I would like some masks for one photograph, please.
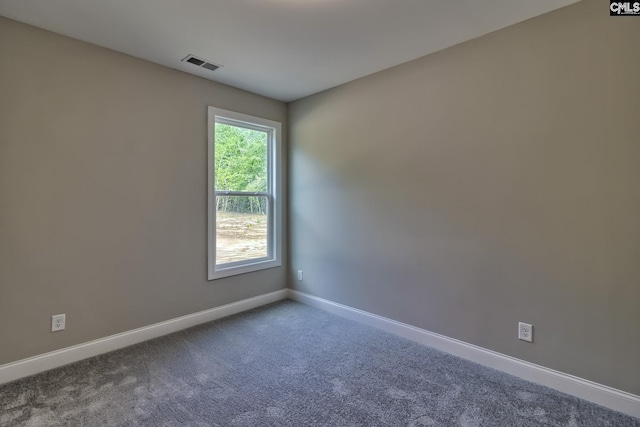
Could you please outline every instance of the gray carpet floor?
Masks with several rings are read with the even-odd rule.
[[[347,426],[640,426],[639,420],[359,324],[292,301],[284,301],[220,320],[24,379],[0,387],[0,426],[299,426],[316,425]]]

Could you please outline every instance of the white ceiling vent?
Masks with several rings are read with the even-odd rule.
[[[188,62],[194,65],[207,69],[211,71],[214,71],[222,66],[203,59],[197,57],[191,54],[182,59],[182,62]]]

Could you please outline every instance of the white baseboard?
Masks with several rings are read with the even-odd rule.
[[[277,291],[265,294],[169,320],[73,346],[10,363],[0,366],[0,384],[6,383],[78,361],[122,348],[208,322],[281,300],[286,299],[288,295],[287,288]]]
[[[640,419],[640,396],[629,393],[571,375],[528,362],[490,350],[393,320],[334,302],[294,290],[289,290],[289,298],[294,300],[391,333],[463,358],[510,374],[541,385],[578,397]]]

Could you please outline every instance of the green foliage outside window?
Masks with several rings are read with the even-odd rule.
[[[268,134],[264,132],[216,122],[215,129],[215,191],[230,191],[267,192],[268,167],[267,162]],[[229,212],[266,214],[267,206],[266,197],[240,196],[216,196],[216,206],[218,211]]]

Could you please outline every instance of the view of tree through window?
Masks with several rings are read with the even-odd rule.
[[[218,122],[215,125],[215,152],[214,169],[215,173],[216,243],[216,265],[268,257],[268,218],[269,214],[268,149],[269,136],[266,132]]]

